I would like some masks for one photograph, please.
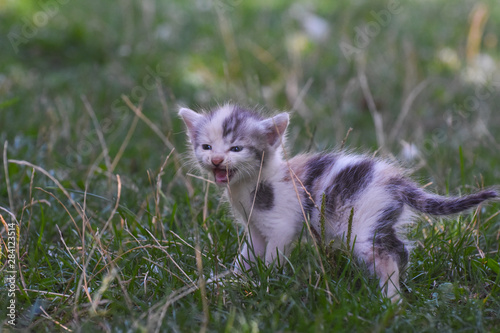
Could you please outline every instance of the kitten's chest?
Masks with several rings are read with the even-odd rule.
[[[247,225],[251,220],[260,220],[265,217],[265,212],[275,207],[274,199],[268,200],[266,203],[263,198],[262,193],[257,186],[249,186],[242,189],[235,190],[235,189],[228,193],[232,209],[237,216],[239,221]]]
[[[230,200],[232,207],[244,224],[252,223],[257,224],[270,224],[279,219],[284,218],[291,218],[296,215],[296,211],[299,206],[297,196],[290,184],[278,181],[266,180],[261,182],[258,186],[248,186],[238,191],[234,191],[230,195]]]
[[[245,191],[241,191],[236,193],[234,191],[227,193],[230,200],[231,206],[232,209],[237,216],[238,220],[245,223],[246,225],[253,212],[252,203],[253,201],[250,190]]]

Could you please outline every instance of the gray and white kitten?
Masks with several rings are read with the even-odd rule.
[[[355,155],[344,152],[304,154],[289,158],[284,153],[284,134],[289,121],[288,113],[282,113],[267,119],[257,112],[245,109],[235,105],[227,104],[210,112],[198,113],[186,108],[181,108],[179,114],[186,124],[193,152],[201,170],[213,175],[215,184],[226,187],[226,193],[236,218],[248,229],[248,236],[236,264],[236,273],[248,269],[257,256],[269,264],[289,252],[291,243],[297,239],[305,221],[309,221],[312,232],[318,235],[321,231],[320,207],[324,196],[324,225],[326,240],[343,239],[347,235],[350,216],[352,210],[352,239],[356,239],[353,251],[379,279],[381,287],[389,298],[399,299],[399,275],[408,262],[410,244],[401,234],[402,225],[413,221],[416,212],[437,215],[446,215],[458,213],[476,206],[484,201],[499,196],[495,190],[486,190],[460,197],[444,197],[426,192],[405,176],[405,172],[392,163],[362,155]]]

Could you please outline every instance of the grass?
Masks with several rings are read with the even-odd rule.
[[[367,42],[356,44],[357,32],[376,20],[390,4],[384,1],[332,2],[241,1],[185,2],[181,1],[43,2],[25,0],[0,3],[2,61],[0,65],[0,141],[2,145],[0,187],[0,214],[6,223],[16,223],[16,312],[18,329],[41,332],[66,331],[171,331],[278,332],[327,331],[492,332],[500,328],[499,205],[494,202],[468,214],[442,220],[423,217],[408,231],[415,247],[402,289],[404,302],[396,306],[381,297],[376,282],[346,248],[316,250],[310,243],[299,243],[282,267],[273,269],[257,263],[249,276],[239,279],[227,274],[243,238],[243,230],[234,223],[214,186],[190,175],[182,156],[185,149],[185,130],[176,115],[178,105],[210,107],[229,99],[247,105],[261,105],[270,110],[291,110],[293,114],[290,130],[291,153],[322,150],[346,144],[347,148],[397,157],[410,167],[415,178],[439,193],[465,193],[500,182],[500,114],[496,111],[500,96],[498,37],[500,8],[491,0],[480,5],[469,1],[402,2]],[[474,61],[478,55],[488,56],[494,65],[481,84],[470,77],[479,70]],[[8,286],[0,286],[1,331],[16,331],[7,321]],[[320,16],[330,29],[327,36],[306,30],[313,14]],[[7,229],[0,226],[2,278],[7,278]],[[359,57],[346,58],[339,45],[343,41],[360,49]],[[404,147],[412,144],[420,152],[409,159]]]

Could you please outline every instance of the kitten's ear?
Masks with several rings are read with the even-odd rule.
[[[190,109],[186,108],[181,108],[178,113],[185,123],[188,130],[188,134],[192,139],[194,136],[195,131],[196,133],[196,127],[198,122],[203,116]]]
[[[289,117],[288,113],[281,113],[273,117],[265,120],[264,119],[263,123],[265,127],[265,133],[267,141],[270,146],[274,146],[280,142],[280,138],[284,134],[289,122]]]

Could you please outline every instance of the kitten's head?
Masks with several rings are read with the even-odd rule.
[[[283,141],[283,135],[290,119],[287,113],[282,113],[270,118],[265,118],[256,112],[244,109],[237,106],[228,104],[208,113],[198,113],[186,108],[181,108],[179,114],[185,122],[194,155],[201,169],[213,174],[215,182],[220,185],[256,178],[262,165],[266,166],[266,161],[281,153],[281,148]]]

